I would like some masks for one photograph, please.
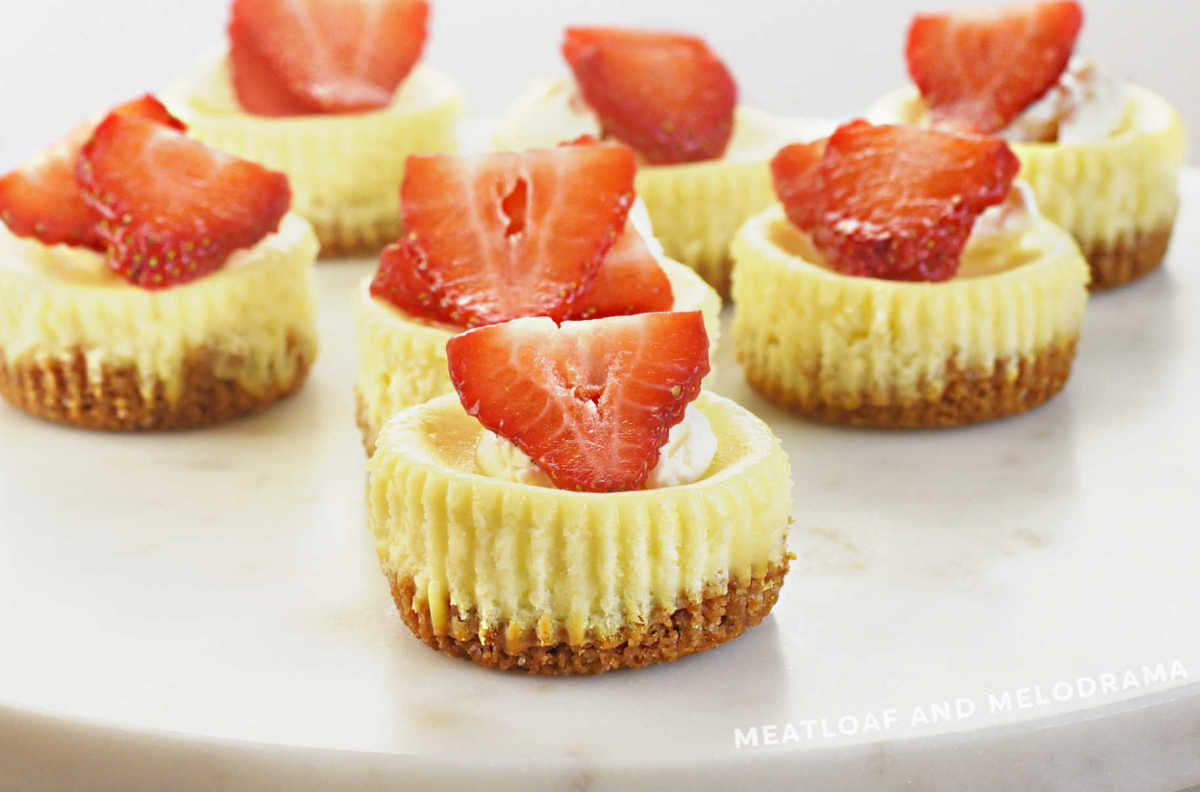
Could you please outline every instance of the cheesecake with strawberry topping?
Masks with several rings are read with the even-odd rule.
[[[789,563],[786,543],[792,497],[787,456],[766,424],[732,401],[700,390],[709,366],[705,325],[699,312],[666,312],[562,322],[536,316],[473,329],[450,339],[446,351],[455,392],[398,412],[384,427],[369,466],[368,519],[380,563],[402,617],[417,637],[435,649],[489,667],[541,674],[596,673],[677,659],[733,639],[765,618],[776,600]]]
[[[637,186],[668,256],[693,268],[723,295],[729,287],[729,243],[741,222],[774,202],[767,163],[778,147],[799,137],[798,124],[737,104],[738,88],[727,66],[701,38],[687,34],[614,28],[568,27],[561,50],[572,76],[537,82],[507,110],[493,139],[494,148],[505,150],[552,146],[585,134],[631,145],[639,159]]]
[[[734,345],[749,382],[769,399],[820,421],[882,427],[950,427],[1006,416],[1038,406],[1061,390],[1069,375],[1087,301],[1088,268],[1071,236],[1041,215],[1031,191],[1015,178],[1020,163],[1004,140],[912,126],[873,125],[861,120],[843,125],[827,140],[784,147],[771,163],[780,204],[748,221],[734,242]]]
[[[1021,161],[1021,178],[1030,185],[1045,216],[1073,233],[1091,267],[1093,289],[1106,289],[1136,280],[1158,267],[1167,250],[1179,204],[1178,179],[1184,156],[1185,136],[1180,116],[1167,101],[1144,88],[1112,78],[1093,60],[1073,54],[1084,12],[1075,0],[1055,0],[990,9],[918,15],[909,28],[906,50],[908,68],[915,86],[884,97],[871,114],[874,120],[932,125],[1006,138]]]
[[[104,429],[166,429],[208,425],[261,409],[300,388],[316,353],[315,298],[312,270],[318,245],[309,223],[289,212],[290,192],[286,176],[202,145],[154,97],[147,96],[114,109],[98,122],[87,122],[37,158],[0,179],[0,394],[12,405],[43,418],[84,427]]]
[[[674,310],[702,310],[714,347],[719,329],[720,297],[690,269],[664,256],[634,189],[635,158],[627,146],[584,142],[558,148],[471,156],[439,155],[415,156],[409,162],[402,191],[402,209],[406,235],[383,251],[376,274],[362,283],[356,298],[358,420],[368,452],[380,427],[397,410],[452,391],[445,354],[446,341],[460,329],[542,315],[559,321]]]
[[[455,128],[463,105],[460,91],[450,78],[419,63],[427,38],[430,10],[427,0],[234,0],[231,7],[228,53],[170,94],[170,108],[189,124],[194,136],[216,147],[287,173],[292,185],[296,211],[313,223],[326,255],[376,252],[400,233],[397,196],[408,154],[456,151]]]

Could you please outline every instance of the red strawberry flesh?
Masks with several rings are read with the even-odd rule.
[[[240,104],[249,112],[267,116],[359,112],[382,108],[390,103],[399,85],[417,64],[427,37],[429,5],[425,0],[234,0],[229,27],[231,76]]]
[[[1083,8],[1073,0],[1059,0],[992,9],[918,15],[910,26],[905,49],[910,74],[931,109],[934,121],[985,134],[994,133],[1004,128],[1028,106],[1047,92],[1058,80],[1068,64],[1083,22]]]
[[[423,253],[410,237],[406,236],[382,250],[377,271],[370,285],[370,294],[384,300],[412,316],[434,322],[446,322],[437,296],[425,273],[427,266]]]
[[[737,86],[725,65],[700,38],[684,34],[599,27],[568,27],[562,49],[586,102],[600,118],[605,132],[634,147],[651,164],[673,164],[714,159],[723,155],[733,131]]]
[[[780,149],[772,161],[771,166],[775,187],[789,220],[800,229],[812,229],[819,220],[821,180],[820,169],[827,142],[823,139],[813,142],[792,144]]]
[[[897,280],[932,281],[946,280],[955,274],[977,215],[1007,198],[1020,163],[1004,141],[916,127],[872,125],[860,120],[841,126],[827,142],[818,167],[814,164],[815,146],[785,147],[771,163],[776,187],[790,221],[808,234],[833,268],[842,273]]]
[[[88,203],[102,218],[98,231],[109,247],[109,266],[134,284],[153,289],[184,283],[220,268],[233,251],[251,246],[276,229],[291,201],[286,176],[206,146],[169,127],[142,119],[111,115],[100,124],[78,159],[76,175]]]
[[[594,281],[572,304],[568,319],[590,319],[640,313],[670,311],[674,304],[674,297],[669,279],[633,225],[629,221],[621,238],[608,252]]]
[[[81,148],[91,135],[96,125],[94,121],[79,125],[63,139],[25,165],[0,178],[0,218],[11,232],[19,236],[34,238],[46,244],[65,244],[103,250],[106,244],[95,229],[99,218],[84,200],[75,179],[75,165]],[[116,107],[111,113],[148,119],[182,130],[184,125],[172,116],[156,98],[146,95]]]
[[[465,327],[501,322],[520,317],[544,315],[559,321],[567,317],[577,296],[588,288],[599,273],[606,254],[621,235],[634,197],[633,179],[636,166],[631,152],[623,146],[593,145],[465,157],[445,155],[410,156],[401,193],[403,218],[410,238],[424,255],[428,280],[445,321]]]
[[[700,312],[656,313],[565,323],[558,327],[547,318],[530,318],[472,330],[451,339],[447,345],[450,375],[465,409],[490,430],[513,442],[534,460],[558,488],[602,492],[642,488],[672,427],[683,419],[686,406],[698,395],[701,381],[709,370],[707,337]]]

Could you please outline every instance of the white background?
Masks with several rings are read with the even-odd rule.
[[[903,82],[902,42],[908,19],[915,10],[942,7],[957,0],[643,0],[633,3],[610,0],[434,0],[434,24],[427,62],[456,76],[467,93],[467,114],[497,114],[533,77],[563,70],[558,46],[566,23],[621,23],[690,30],[704,35],[731,65],[745,101],[786,114],[841,118],[862,111],[878,94]],[[135,94],[171,83],[223,42],[228,0],[0,0],[0,171],[15,165],[84,117]],[[1191,132],[1190,162],[1200,162],[1200,0],[1085,0],[1087,20],[1079,51],[1095,55],[1113,72],[1166,94],[1181,109]]]

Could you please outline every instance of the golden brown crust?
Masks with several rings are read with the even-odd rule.
[[[1005,417],[1029,410],[1047,401],[1062,389],[1070,375],[1077,339],[1066,344],[1043,350],[1032,358],[1020,358],[1014,374],[1007,360],[997,361],[991,372],[967,371],[952,360],[947,363],[943,386],[935,396],[900,401],[885,392],[816,394],[813,401],[779,387],[777,383],[758,378],[757,373],[747,370],[748,382],[769,400],[821,422],[880,428],[930,428],[958,426]]]
[[[542,647],[531,629],[515,642],[523,648],[510,651],[511,637],[506,638],[506,625],[496,626],[480,637],[476,613],[463,614],[451,605],[451,626],[448,635],[435,634],[428,605],[414,602],[415,587],[411,578],[401,578],[387,572],[393,598],[402,618],[417,637],[432,648],[455,657],[466,658],[479,665],[504,670],[519,670],[542,675],[594,674],[624,668],[635,668],[676,659],[715,647],[734,638],[761,622],[775,603],[788,568],[788,559],[769,567],[765,575],[743,583],[731,580],[726,591],[714,593],[669,613],[662,611],[653,615],[648,625],[636,627],[600,646],[596,644],[572,645],[564,641]]]
[[[193,350],[183,360],[183,386],[178,400],[167,399],[163,382],[157,382],[149,399],[143,395],[136,369],[131,366],[114,367],[102,365],[98,379],[89,378],[85,356],[79,349],[69,358],[21,361],[9,364],[0,350],[0,396],[17,408],[47,420],[83,428],[109,430],[159,430],[192,428],[215,424],[262,410],[278,400],[297,391],[303,385],[315,354],[314,346],[290,335],[287,350],[295,365],[293,377],[252,391],[236,381],[218,376],[216,371],[227,370],[229,365],[202,346]]]
[[[1089,243],[1081,240],[1081,247],[1091,270],[1091,291],[1098,291],[1111,289],[1142,278],[1159,267],[1168,249],[1174,225],[1169,225],[1164,228],[1148,231],[1137,231],[1121,237],[1114,242],[1101,242]]]
[[[731,301],[732,293],[732,273],[735,263],[731,256],[727,256],[720,266],[720,274],[709,281],[714,290],[718,293],[724,305]]]
[[[398,216],[369,222],[352,223],[346,220],[332,221],[319,221],[310,219],[320,242],[320,258],[342,258],[377,255],[385,246],[395,241],[400,237],[402,228],[400,220]]]

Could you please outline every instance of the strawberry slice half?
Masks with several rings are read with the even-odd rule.
[[[603,264],[593,283],[576,298],[568,314],[569,319],[589,319],[648,312],[670,311],[674,305],[674,297],[669,280],[631,221],[627,221],[623,234],[606,256]],[[559,146],[578,146],[597,145],[598,141],[593,135],[585,134],[573,140],[562,142]]]
[[[1047,92],[1057,81],[1069,62],[1083,21],[1083,10],[1076,0],[1057,0],[995,9],[921,15],[914,18],[907,36],[906,55],[910,75],[930,107],[934,121],[986,134],[1002,130],[1028,106]]]
[[[75,179],[75,166],[80,150],[93,133],[96,121],[79,125],[64,138],[26,164],[0,178],[0,218],[11,232],[19,236],[34,238],[46,244],[64,244],[103,250],[106,244],[95,229],[99,218],[84,200]],[[112,109],[111,114],[142,118],[183,130],[184,124],[172,116],[156,98],[148,94]]]
[[[377,270],[369,289],[371,294],[390,303],[409,314],[429,321],[440,322],[448,321],[426,273],[427,265],[424,254],[408,235],[384,248],[381,254]]]
[[[707,335],[700,312],[657,313],[555,324],[547,318],[528,318],[468,331],[449,340],[447,347],[450,375],[466,411],[492,431],[508,439],[528,454],[559,488],[600,492],[634,489],[643,486],[673,425],[682,421],[686,407],[699,393],[701,380],[709,371]]]
[[[939,281],[953,277],[976,218],[987,208],[1003,201],[1008,195],[1020,163],[1003,140],[908,126],[872,125],[860,119],[840,127],[823,145],[819,163],[814,159],[822,144],[800,144],[783,148],[771,162],[776,190],[792,223],[807,232],[833,268],[845,274],[914,281]]]
[[[628,221],[625,231],[615,245],[609,250],[597,275],[588,288],[575,299],[568,313],[568,319],[590,319],[640,313],[670,311],[674,304],[674,297],[669,279],[632,223]]]
[[[827,141],[823,139],[818,141],[792,144],[780,149],[772,161],[771,167],[776,193],[783,205],[788,219],[801,230],[812,230],[820,220],[822,183],[820,171]]]
[[[277,228],[291,201],[287,177],[245,160],[214,150],[170,127],[143,119],[111,114],[99,125],[79,157],[75,173],[88,205],[103,218],[97,229],[109,248],[109,266],[135,285],[155,289],[184,283],[220,268],[232,251],[253,245]]]
[[[722,155],[733,132],[738,87],[728,69],[701,38],[685,34],[600,27],[571,27],[566,30],[562,51],[575,76],[585,101],[598,115],[606,132],[636,149],[650,164],[672,164],[714,159]]]
[[[418,62],[426,40],[430,9],[427,0],[233,0],[229,28],[231,78],[240,103],[249,112],[264,115],[282,115],[361,112],[389,105],[397,88]]]
[[[428,279],[446,320],[463,327],[501,322],[520,317],[546,315],[559,322],[567,316],[574,299],[594,281],[607,253],[622,233],[634,195],[635,160],[625,146],[591,145],[522,152],[504,152],[472,157],[430,155],[409,157],[401,191],[403,220],[412,240],[424,254]]]

